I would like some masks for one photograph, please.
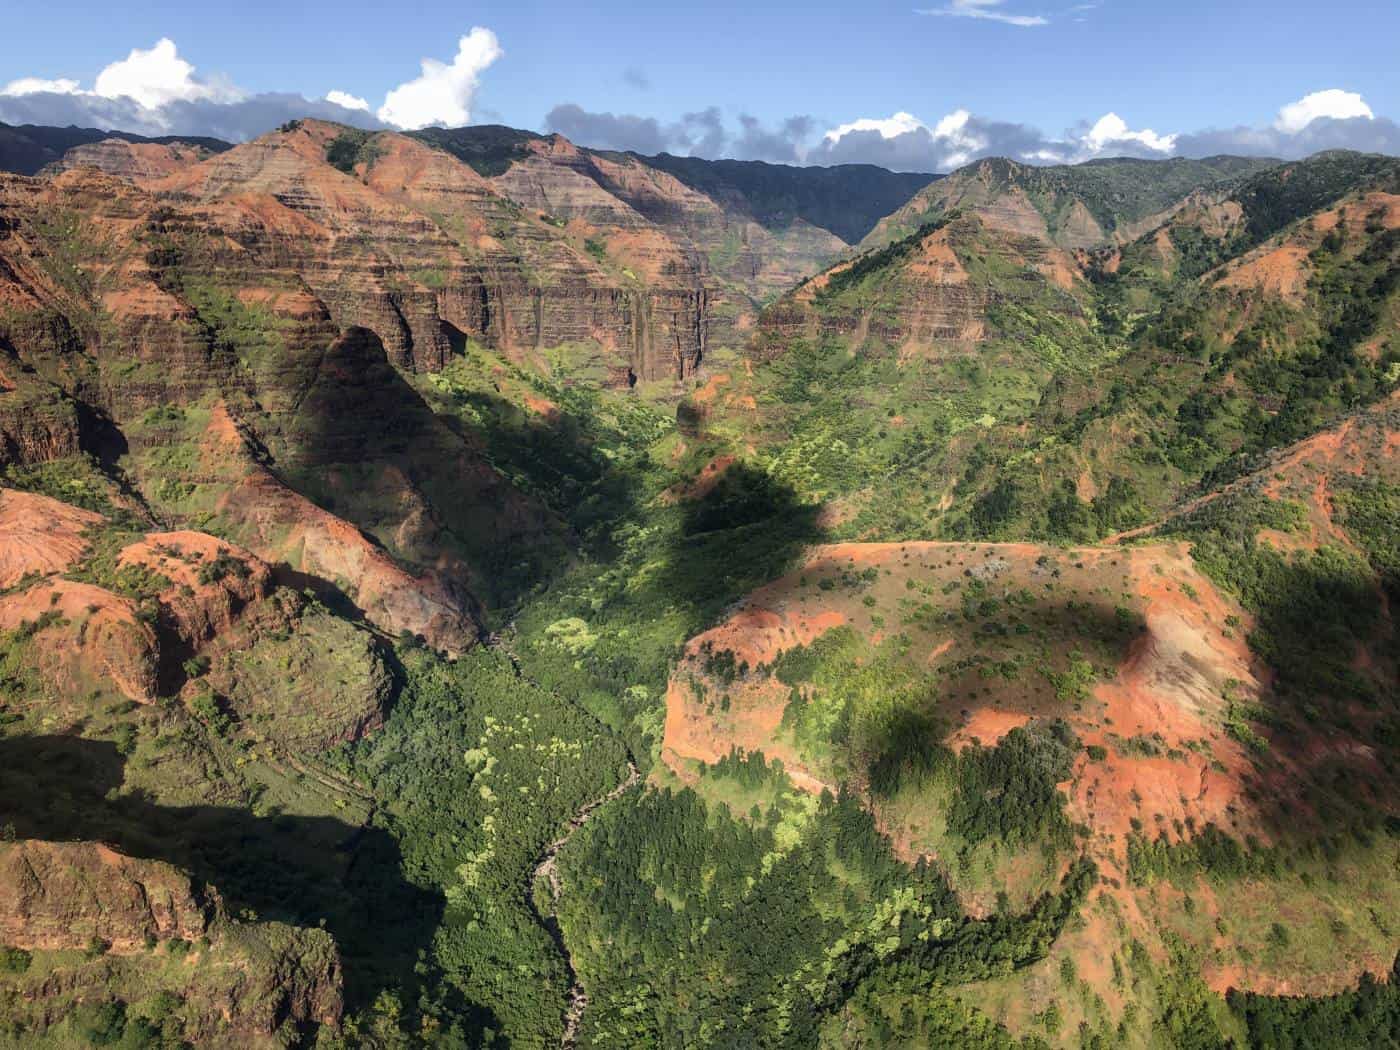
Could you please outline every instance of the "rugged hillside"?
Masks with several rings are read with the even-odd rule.
[[[966,348],[1010,335],[1026,312],[1084,323],[1088,315],[1081,301],[1087,290],[1073,257],[1035,237],[1009,233],[991,225],[975,213],[958,213],[877,251],[840,264],[806,283],[766,310],[760,320],[763,352],[779,352],[796,340],[841,339],[856,349],[869,345],[896,347],[904,355],[936,352],[934,347]]]
[[[272,160],[272,188],[197,201],[182,187],[179,206],[123,181],[82,168],[44,181],[13,179],[4,185],[4,351],[17,380],[2,412],[14,465],[27,466],[79,451],[122,463],[144,498],[170,523],[220,520],[226,532],[271,556],[288,531],[309,529],[317,540],[299,545],[290,568],[319,575],[328,587],[413,592],[413,598],[368,598],[362,605],[386,630],[423,634],[445,649],[459,650],[472,639],[472,566],[495,559],[502,534],[538,535],[550,525],[484,461],[473,437],[438,422],[391,362],[384,338],[403,360],[429,352],[412,344],[413,327],[447,354],[439,319],[404,292],[383,287],[371,257],[339,252],[347,289],[362,275],[360,295],[348,298],[330,284],[313,251],[329,247],[333,232],[308,237],[308,222],[272,195],[304,174],[294,143],[257,144],[215,159]],[[337,487],[355,494],[335,509],[378,538],[388,553],[320,508],[335,505]],[[410,231],[426,224],[384,204],[386,240],[371,252],[396,251],[386,232],[396,214]],[[230,168],[199,165],[176,177],[207,180]],[[322,165],[348,194],[366,193],[359,184]],[[311,194],[303,206],[349,215]],[[369,469],[376,479],[368,491],[358,479]],[[298,266],[331,300],[320,300]],[[447,250],[445,237],[423,250]],[[377,324],[382,335],[355,323]]]
[[[1352,154],[1327,154],[1246,180],[1237,190],[1208,199],[1196,193],[1166,225],[1123,247],[1068,254],[1043,239],[1000,231],[975,210],[938,221],[917,234],[834,267],[765,309],[748,364],[717,371],[684,408],[704,432],[764,448],[777,475],[798,489],[835,499],[843,537],[1033,538],[1080,542],[1141,522],[1206,484],[1230,479],[1266,449],[1295,440],[1394,389],[1396,361],[1395,161]]]
[[[230,148],[230,144],[217,139],[202,137],[145,137],[124,132],[72,127],[61,128],[35,125],[10,125],[0,122],[0,170],[26,175],[35,175],[47,165],[60,161],[69,150],[111,140],[137,144],[166,145],[207,154]]]
[[[287,779],[310,755],[379,726],[394,687],[379,644],[365,631],[290,590],[275,588],[268,567],[246,551],[199,532],[139,533],[128,514],[84,511],[41,495],[5,489],[0,491],[0,546],[6,553],[1,611],[4,740],[1,866],[0,937],[8,956],[0,987],[9,1038],[140,1031],[217,1046],[283,1045],[290,1034],[338,1023],[344,1006],[341,949],[308,908],[298,911],[288,884],[267,883],[271,851],[287,850],[288,837],[263,828],[243,807],[258,798],[307,816],[295,850],[332,848],[348,832],[329,816],[356,799],[353,789],[330,778],[304,788]],[[328,857],[319,877],[334,881],[338,862]],[[328,893],[316,910],[322,917],[335,911]],[[244,854],[234,865],[222,850]]]
[[[472,339],[509,360],[617,385],[671,383],[694,372],[711,346],[738,345],[758,298],[801,277],[845,249],[838,237],[798,220],[772,235],[734,199],[715,200],[636,158],[583,152],[557,137],[515,136],[511,161],[487,179],[454,154],[474,159],[471,130],[414,137],[362,132],[308,120],[224,151],[118,138],[76,145],[40,179],[5,184],[6,387],[0,420],[8,460],[24,465],[85,452],[122,462],[144,499],[166,522],[211,526],[337,591],[345,591],[383,629],[419,635],[452,652],[469,645],[482,605],[506,600],[553,561],[554,524],[491,469],[473,429],[424,411],[420,377],[440,372]],[[381,552],[337,517],[373,536]]]
[[[1045,240],[1065,249],[1084,249],[1130,241],[1160,224],[1194,192],[1209,189],[1276,165],[1272,160],[1218,156],[1200,161],[1180,158],[1157,162],[1124,158],[1092,161],[1074,166],[1031,166],[999,157],[978,161],[924,188],[908,202],[882,219],[860,245],[861,249],[878,248],[913,233],[918,228],[957,210],[977,212],[989,226]]]
[[[470,163],[514,201],[546,215],[580,224],[591,241],[636,273],[655,273],[659,264],[646,261],[660,240],[718,282],[706,316],[710,339],[718,346],[737,346],[754,304],[767,300],[841,255],[883,215],[905,201],[932,176],[897,175],[867,166],[814,169],[660,156],[650,157],[581,149],[559,136],[536,136],[497,127],[472,127],[446,131],[430,129],[414,135]]]
[[[754,802],[800,815],[800,795],[849,791],[865,799],[899,855],[937,867],[972,914],[1019,912],[1056,885],[1078,858],[1092,858],[1102,879],[1084,902],[1084,923],[1023,973],[975,983],[958,995],[1019,1033],[1042,1031],[1042,1012],[1054,1006],[1066,1032],[1119,1022],[1118,1038],[1149,1042],[1171,985],[1136,968],[1136,957],[1192,958],[1208,988],[1271,994],[1334,994],[1367,973],[1385,977],[1399,945],[1388,921],[1355,922],[1393,913],[1400,888],[1383,873],[1393,858],[1397,764],[1392,744],[1400,718],[1400,664],[1386,595],[1396,586],[1394,508],[1400,401],[1390,400],[1270,457],[1263,469],[1180,511],[1146,539],[1090,548],[964,543],[843,544],[811,548],[789,573],[744,597],[717,626],[691,639],[669,682],[660,781],[678,780],[740,812]]]

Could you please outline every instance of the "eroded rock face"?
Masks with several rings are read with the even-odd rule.
[[[137,182],[160,179],[202,160],[210,155],[208,150],[186,143],[133,142],[114,138],[76,146],[66,152],[61,159],[50,166],[49,170],[56,172],[81,167],[92,167],[109,174]]]
[[[206,935],[218,903],[196,892],[188,875],[165,862],[130,858],[101,843],[24,840],[0,845],[0,938],[5,944],[32,950],[84,950],[96,939],[105,943],[113,953],[126,954],[145,949],[148,937],[160,941],[178,937],[192,941]]]
[[[221,512],[238,527],[244,539],[271,560],[284,563],[294,570],[341,588],[373,624],[392,634],[421,635],[431,646],[454,655],[473,646],[479,630],[471,613],[472,601],[464,589],[446,576],[429,571],[416,576],[403,568],[352,524],[326,511],[279,482],[270,472],[254,469],[220,503]]]
[[[284,1045],[273,1037],[286,1026],[338,1025],[343,1012],[343,973],[335,941],[325,930],[296,928],[279,923],[235,923],[226,915],[216,890],[197,888],[187,873],[165,862],[131,857],[100,843],[23,840],[0,844],[0,943],[32,951],[86,951],[90,955],[48,973],[10,977],[8,982],[20,1005],[13,1017],[37,1032],[61,1021],[76,1002],[124,997],[134,1002],[162,989],[179,997],[185,1036],[200,1046],[235,1047]],[[174,968],[165,954],[176,939],[195,945]]]
[[[58,388],[37,376],[0,352],[0,466],[10,465],[27,466],[77,454],[83,447],[83,428],[78,406]]]
[[[196,648],[221,633],[230,631],[245,608],[266,598],[272,590],[272,573],[266,564],[247,551],[203,533],[186,530],[151,534],[122,550],[118,557],[119,568],[134,567],[157,573],[169,580],[169,585],[159,595],[158,600],[178,633],[187,644]]]
[[[858,278],[850,262],[838,264],[765,309],[760,320],[760,348],[768,344],[780,350],[794,339],[840,338],[857,347],[870,340],[901,348],[926,348],[940,345],[969,348],[996,334],[995,308],[1031,303],[1076,317],[1082,313],[1076,294],[1082,281],[1077,263],[1069,254],[1035,237],[1011,233],[971,214],[902,242],[874,276]],[[850,288],[853,279],[865,284]]]

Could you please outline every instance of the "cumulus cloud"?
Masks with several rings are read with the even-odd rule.
[[[468,123],[481,74],[504,54],[496,36],[491,30],[477,26],[459,40],[457,54],[450,65],[431,58],[421,59],[421,75],[390,91],[378,111],[379,119],[409,130],[430,126],[460,126]]]
[[[87,104],[94,112],[126,113],[134,106],[139,111],[150,111],[142,119],[159,124],[159,112],[173,103],[198,101],[237,102],[244,95],[221,77],[211,81],[196,78],[194,66],[179,56],[176,44],[168,38],[161,38],[149,49],[133,48],[125,59],[110,63],[99,72],[91,89],[84,89],[79,81],[67,78],[51,79],[26,77],[11,81],[0,89],[0,98],[61,96],[89,100]]]
[[[1373,112],[1358,93],[1335,89],[1330,89],[1312,93],[1282,107],[1274,124],[1275,128],[1287,134],[1296,134],[1318,119],[1346,120],[1360,118],[1369,120],[1375,118]]]
[[[1049,161],[1060,158],[1056,146],[1037,130],[1024,124],[988,120],[960,107],[931,124],[903,111],[888,118],[868,118],[849,122],[827,131],[816,148],[808,153],[807,162],[820,164],[867,163],[903,171],[948,171],[983,156],[1004,155]]]
[[[677,146],[693,155],[713,159],[723,157],[727,151],[730,135],[718,107],[712,106],[704,110],[684,114],[678,128],[673,129]]]
[[[861,118],[832,127],[805,156],[806,163],[872,163],[898,170],[947,171],[986,156],[1002,156],[1037,164],[1076,163],[1099,157],[1201,157],[1225,153],[1296,159],[1326,149],[1348,149],[1394,154],[1400,153],[1400,127],[1392,120],[1376,116],[1360,94],[1335,89],[1317,92],[1283,106],[1271,124],[1199,131],[1162,133],[1150,128],[1134,128],[1115,111],[1079,124],[1054,137],[1028,125],[990,120],[958,108],[931,124],[903,110],[885,118]]]
[[[1400,125],[1388,118],[1376,116],[1360,94],[1339,89],[1329,89],[1312,93],[1281,107],[1273,123],[1265,127],[1240,126],[1222,129],[1209,129],[1179,136],[1176,145],[1178,154],[1192,156],[1232,153],[1295,159],[1323,150],[1344,149],[1400,155]]]
[[[674,143],[673,136],[654,118],[607,112],[590,112],[575,104],[568,103],[556,106],[546,115],[545,126],[549,131],[556,132],[575,142],[597,148],[655,154],[668,150]]]
[[[948,171],[987,156],[1004,156],[1030,163],[1071,163],[1103,156],[1167,157],[1173,153],[1176,135],[1162,135],[1150,129],[1135,130],[1112,111],[1092,123],[1085,122],[1053,138],[1028,125],[982,118],[960,107],[931,124],[903,111],[888,118],[868,118],[845,123],[826,132],[817,148],[807,155],[808,163],[872,163],[898,170],[921,171]]]
[[[134,48],[126,57],[102,68],[89,89],[72,79],[19,78],[0,87],[0,120],[16,124],[76,125],[151,135],[207,136],[237,141],[255,137],[294,118],[314,117],[372,128],[383,127],[364,101],[341,92],[330,92],[324,100],[309,100],[295,93],[246,94],[223,78],[201,78],[192,64],[181,58],[174,42],[164,37],[148,49]]]
[[[205,99],[233,101],[241,94],[229,84],[204,82],[194,77],[195,67],[180,57],[174,42],[168,38],[162,38],[149,50],[133,49],[124,60],[111,63],[97,75],[93,93],[105,98],[130,98],[147,109],[158,109],[172,102]]]
[[[746,160],[759,160],[773,163],[798,164],[805,158],[804,144],[811,136],[816,122],[806,115],[789,117],[775,128],[767,128],[758,118],[742,113],[739,118],[740,133],[730,144],[727,154],[735,159]]]
[[[634,66],[623,69],[622,78],[627,85],[635,89],[643,91],[649,90],[651,86],[650,79],[643,70]]]
[[[330,90],[325,97],[325,101],[352,110],[369,111],[370,105],[367,100],[339,90]]]
[[[1016,14],[1002,10],[1006,0],[951,0],[945,7],[926,9],[916,9],[919,14],[933,16],[960,17],[993,21],[1020,27],[1034,27],[1048,24],[1048,19],[1039,15]]]
[[[1137,144],[1154,153],[1168,154],[1174,149],[1177,134],[1159,135],[1150,129],[1132,131],[1123,119],[1111,111],[1099,119],[1080,142],[1092,154],[1098,154],[1115,147]]]
[[[926,127],[922,122],[911,114],[901,111],[888,118],[860,118],[827,131],[824,136],[825,140],[835,142],[852,132],[876,132],[884,139],[890,139]]]

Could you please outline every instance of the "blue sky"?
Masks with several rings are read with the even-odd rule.
[[[871,159],[905,167],[946,163],[1002,147],[1033,160],[1079,159],[1093,149],[1158,155],[1235,144],[1242,151],[1301,152],[1314,145],[1344,144],[1395,151],[1392,116],[1400,115],[1399,1],[1105,0],[915,0],[911,3],[732,2],[693,5],[610,2],[419,3],[388,10],[376,3],[128,3],[116,19],[109,4],[74,0],[26,7],[0,37],[0,119],[90,123],[137,130],[249,137],[278,110],[341,91],[368,104],[352,118],[364,123],[499,122],[537,130],[560,130],[593,145],[818,161]],[[451,64],[472,27],[481,27],[452,76],[428,78],[384,111],[387,93],[419,78],[424,57]],[[1283,131],[1279,109],[1321,91],[1308,110],[1320,124]],[[152,61],[98,80],[107,66],[170,41],[161,56],[193,68]],[[1124,137],[1085,136],[1108,113]],[[186,77],[167,89],[140,79],[171,74]],[[1205,129],[1238,130],[1233,139],[1200,137]],[[859,121],[868,122],[833,140],[825,133]]]

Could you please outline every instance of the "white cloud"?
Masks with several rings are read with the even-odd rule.
[[[1274,125],[1277,130],[1290,134],[1296,134],[1321,117],[1342,120],[1359,118],[1374,119],[1374,114],[1359,93],[1349,92],[1339,89],[1329,89],[1309,94],[1281,108]]]
[[[824,135],[825,140],[834,142],[852,132],[877,131],[883,139],[888,139],[926,127],[919,119],[908,113],[901,111],[888,118],[861,118],[829,130]]]
[[[985,156],[1007,156],[1027,163],[1046,164],[1075,163],[1103,155],[1118,156],[1163,157],[1175,154],[1178,135],[1160,134],[1151,129],[1133,130],[1118,114],[1110,112],[1093,123],[1085,122],[1053,138],[1028,125],[984,118],[960,107],[931,124],[908,112],[899,112],[888,118],[861,118],[827,130],[817,148],[808,154],[809,163],[865,162],[879,164],[899,170],[944,171],[955,169]]]
[[[63,78],[51,80],[34,77],[25,77],[8,82],[0,91],[0,95],[17,97],[30,94],[49,93],[67,95],[82,93],[79,81]]]
[[[875,134],[884,142],[916,145],[917,150],[933,158],[940,169],[961,166],[988,147],[990,141],[978,120],[966,109],[960,108],[945,115],[931,126],[912,114],[902,111],[887,118],[862,118],[840,125],[825,132],[823,136],[823,150],[828,153],[849,136],[855,136],[855,140],[868,140]]]
[[[950,167],[962,166],[970,161],[974,155],[988,147],[989,139],[974,128],[972,115],[967,109],[958,109],[940,119],[932,130],[932,138],[945,151],[943,163]]]
[[[325,96],[325,101],[353,110],[369,111],[370,106],[367,100],[338,90],[330,90]]]
[[[379,119],[403,128],[415,129],[433,125],[457,126],[468,124],[481,73],[502,56],[503,52],[494,33],[482,27],[473,27],[469,34],[460,38],[458,51],[451,65],[429,58],[421,60],[421,76],[390,91],[378,111]]]
[[[162,38],[149,50],[133,49],[126,59],[110,64],[99,73],[94,84],[94,94],[106,98],[130,98],[149,109],[159,109],[172,102],[206,99],[231,102],[242,96],[229,85],[205,83],[194,78],[194,66],[179,57],[175,43],[168,38]]]
[[[295,118],[314,117],[375,129],[384,126],[371,112],[368,101],[338,90],[314,101],[294,93],[246,94],[223,77],[198,78],[194,66],[180,57],[175,42],[163,37],[149,49],[133,49],[126,58],[103,67],[90,89],[71,78],[22,77],[0,87],[0,119],[10,123],[71,124],[151,135],[205,135],[237,141],[254,137]]]
[[[1015,26],[1026,27],[1040,26],[1048,24],[1048,19],[1039,15],[1029,15],[1013,14],[1000,10],[1006,0],[950,0],[946,7],[929,9],[916,9],[917,13],[924,15],[939,16],[961,17],[994,21]]]
[[[1129,129],[1125,121],[1115,113],[1110,112],[1099,119],[1080,142],[1092,154],[1098,154],[1124,144],[1135,143],[1150,150],[1166,154],[1171,153],[1175,147],[1177,135],[1159,135],[1150,129],[1135,131]]]

